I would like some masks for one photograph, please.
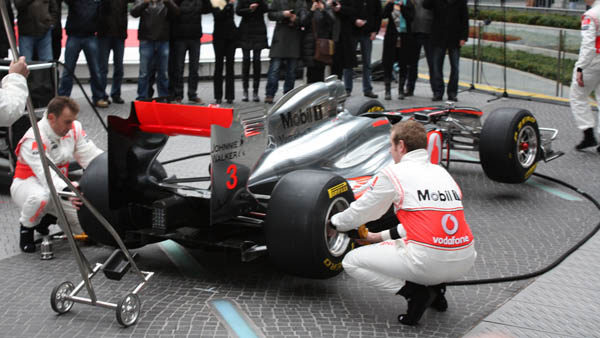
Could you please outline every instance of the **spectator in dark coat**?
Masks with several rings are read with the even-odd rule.
[[[433,11],[433,23],[431,40],[432,46],[432,62],[433,68],[431,71],[433,86],[433,101],[442,101],[444,92],[443,69],[444,58],[447,50],[449,57],[451,69],[447,90],[448,100],[453,101],[457,101],[459,70],[460,49],[466,42],[468,38],[468,12],[466,0],[424,0],[423,7]]]
[[[214,85],[214,94],[216,103],[221,103],[223,95],[223,65],[225,61],[225,98],[228,104],[232,104],[235,97],[234,90],[234,62],[235,50],[238,45],[238,30],[234,20],[234,8],[235,0],[212,0],[214,21],[213,40],[213,46],[215,54],[215,68],[213,81]]]
[[[307,8],[311,8],[303,23],[304,28],[302,54],[303,60],[307,67],[307,83],[311,83],[324,81],[324,76],[326,64],[325,64],[314,59],[316,41],[314,37],[325,39],[333,39],[333,35],[335,20],[335,14],[330,6],[333,1],[329,0],[327,4],[320,0],[307,0]]]
[[[189,53],[188,66],[189,64],[188,87],[187,93],[189,101],[199,104],[203,102],[197,95],[199,60],[201,44],[200,40],[203,34],[202,27],[202,14],[212,13],[212,6],[208,0],[180,0],[178,3],[180,14],[172,23],[171,30],[171,35],[173,47],[169,58],[173,58],[173,68],[171,82],[176,102],[180,103],[183,98],[183,83],[184,67],[186,52]]]
[[[293,89],[296,75],[296,69],[297,63],[301,55],[301,42],[302,36],[300,18],[307,15],[306,0],[274,0],[271,4],[271,9],[267,17],[272,21],[277,21],[273,35],[270,52],[270,64],[267,78],[265,103],[273,103],[274,97],[278,90],[279,72],[282,63],[285,63],[286,72],[283,90],[284,94]]]
[[[414,54],[410,52],[414,49],[414,41],[410,32],[410,24],[414,15],[414,8],[411,0],[387,0],[383,12],[383,17],[388,19],[386,31],[384,39],[383,56],[384,81],[385,85],[385,100],[391,100],[391,83],[394,63],[398,63],[399,67],[398,92],[398,99],[404,99],[404,85],[406,82],[408,70],[408,65],[412,63],[412,58]]]
[[[248,97],[250,65],[250,54],[252,51],[253,79],[253,101],[257,102],[261,101],[258,95],[260,81],[261,69],[261,50],[268,47],[266,26],[264,20],[264,15],[268,10],[268,4],[263,0],[239,0],[236,8],[236,12],[242,19],[239,27],[240,39],[240,47],[242,48],[243,56],[242,68],[243,96],[242,101],[246,102],[250,99]]]
[[[158,94],[161,98],[169,95],[168,89],[169,83],[167,72],[169,56],[169,45],[171,20],[177,16],[179,12],[178,6],[171,0],[137,0],[130,13],[134,17],[140,17],[138,33],[140,57],[139,76],[138,80],[137,99],[144,99],[149,97],[149,81],[150,73],[156,73]]]
[[[55,14],[54,20],[55,24],[52,30],[52,48],[53,60],[57,60],[60,58],[62,46],[63,29],[62,24],[62,0],[53,0],[56,5],[57,11]]]
[[[3,24],[0,29],[0,58],[6,58],[8,55],[8,51],[10,48],[10,46],[5,29]],[[10,1],[8,0],[5,3],[7,6],[9,18],[11,23],[9,26],[11,26],[13,31],[9,33],[12,33],[14,37],[14,26],[11,24],[14,23],[14,14],[10,5]]]
[[[121,86],[124,74],[123,67],[124,46],[127,35],[128,8],[127,8],[129,0],[104,0],[100,8],[100,22],[98,32],[100,59],[99,65],[102,91],[106,94],[108,68],[110,51],[113,50],[113,67],[112,86],[110,94],[112,101],[118,104],[122,104],[125,102],[121,97]],[[110,102],[106,95],[105,100]]]
[[[413,96],[416,82],[418,75],[418,66],[421,52],[421,48],[423,48],[425,52],[425,57],[427,62],[431,88],[433,89],[433,84],[431,80],[432,58],[431,44],[430,40],[431,34],[431,30],[433,23],[433,15],[431,11],[422,7],[423,0],[411,0],[414,4],[414,8],[415,14],[410,27],[411,29],[411,33],[414,43],[414,47],[409,51],[411,54],[411,63],[408,67],[408,77],[406,87],[406,96]]]
[[[358,11],[355,0],[337,0],[331,5],[336,15],[336,24],[339,28],[337,32],[334,30],[333,36],[335,44],[335,49],[334,60],[332,66],[332,73],[336,75],[341,79],[343,78],[343,70],[349,68],[355,67],[357,63],[356,52],[356,46],[352,37],[354,24]]]
[[[15,0],[15,6],[18,12],[18,16],[17,21],[19,33],[19,49],[21,56],[25,56],[26,61],[32,61],[35,52],[38,60],[44,61],[48,61],[52,60],[52,42],[51,31],[55,23],[55,18],[57,10],[55,0]]]
[[[356,17],[353,23],[352,34],[352,50],[356,50],[357,45],[360,44],[362,67],[362,87],[364,96],[377,99],[377,95],[373,93],[371,82],[371,59],[372,43],[380,29],[381,23],[381,5],[380,0],[353,0],[356,13]],[[344,82],[347,94],[351,94],[353,87],[353,67],[344,68]]]
[[[109,103],[105,99],[106,95],[102,90],[98,60],[99,49],[96,35],[99,19],[99,8],[102,1],[90,0],[65,0],[69,8],[66,24],[67,41],[65,49],[65,67],[62,74],[58,91],[59,96],[70,96],[73,83],[73,76],[77,60],[81,51],[83,50],[90,74],[90,85],[92,92],[92,100],[97,107],[104,108],[108,107]]]

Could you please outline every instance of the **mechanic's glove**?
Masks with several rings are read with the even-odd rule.
[[[347,233],[350,238],[357,239],[366,239],[369,231],[368,232],[368,228],[363,224],[357,229],[348,231]]]

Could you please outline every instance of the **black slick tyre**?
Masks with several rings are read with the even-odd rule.
[[[303,277],[323,279],[332,277],[340,273],[342,269],[342,260],[344,256],[352,247],[352,241],[343,233],[339,233],[326,224],[332,215],[346,209],[354,199],[353,193],[345,179],[330,172],[311,170],[299,170],[287,174],[278,182],[273,191],[269,202],[265,228],[266,241],[270,259],[275,266],[285,272]]]
[[[346,108],[350,114],[355,116],[359,116],[366,113],[377,112],[381,112],[385,111],[385,107],[380,101],[375,99],[371,99],[364,101],[361,99],[346,104]]]
[[[527,180],[535,170],[540,156],[540,136],[537,121],[533,115],[527,110],[511,108],[501,108],[491,112],[485,121],[482,129],[479,147],[479,154],[482,167],[485,173],[490,179],[503,183],[521,183]]]

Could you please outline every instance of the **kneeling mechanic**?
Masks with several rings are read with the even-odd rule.
[[[445,311],[447,307],[444,283],[460,278],[471,269],[477,256],[474,246],[473,236],[464,216],[461,189],[443,166],[430,164],[426,148],[427,138],[424,127],[415,120],[397,123],[391,131],[391,153],[395,163],[385,168],[375,176],[368,191],[347,209],[333,216],[330,223],[339,231],[350,231],[370,221],[380,218],[389,208],[392,203],[397,217],[401,223],[395,228],[377,233],[368,233],[366,241],[377,244],[363,246],[349,252],[342,262],[345,271],[351,276],[382,290],[404,296],[408,303],[408,311],[397,318],[403,324],[416,325],[426,309],[431,306],[440,311]]]

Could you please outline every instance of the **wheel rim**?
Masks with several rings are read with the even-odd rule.
[[[65,282],[58,287],[56,292],[54,296],[54,301],[56,309],[59,313],[63,313],[68,311],[73,305],[73,301],[66,298],[72,292],[74,288],[73,284],[69,282]]]
[[[325,225],[325,240],[329,251],[333,256],[338,257],[344,254],[350,242],[350,238],[343,232],[339,232],[332,228],[331,226]],[[347,200],[342,197],[338,197],[330,204],[326,216],[326,220],[325,224],[327,224],[327,220],[329,220],[333,215],[342,211],[348,208],[349,204]]]
[[[525,125],[519,132],[517,139],[516,148],[517,158],[519,163],[523,168],[527,168],[534,164],[537,157],[538,147],[538,138],[534,128],[529,125]]]
[[[125,297],[119,310],[120,312],[120,316],[122,320],[124,325],[130,325],[134,323],[137,319],[139,314],[140,302],[138,297],[134,294],[130,294]]]

